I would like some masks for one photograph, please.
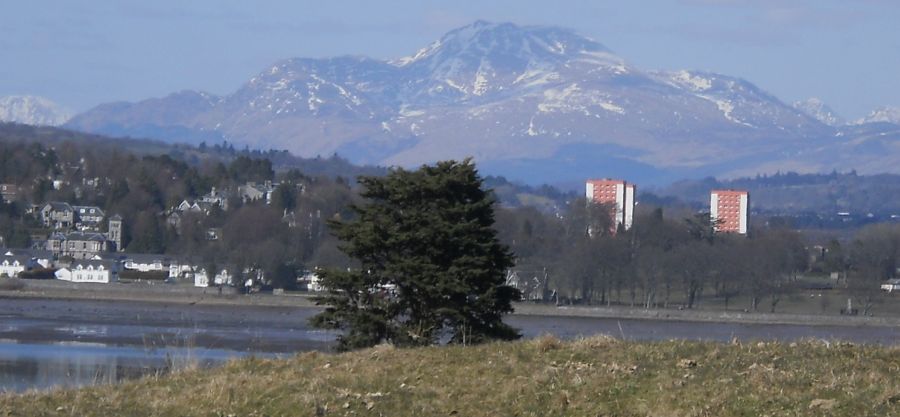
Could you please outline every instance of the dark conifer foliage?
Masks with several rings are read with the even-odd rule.
[[[519,298],[519,291],[505,284],[505,273],[513,264],[513,257],[506,246],[499,242],[494,225],[494,197],[485,188],[471,160],[442,162],[413,171],[396,169],[384,177],[359,177],[367,204],[352,206],[356,216],[351,222],[333,221],[330,225],[335,235],[344,242],[342,250],[360,265],[348,271],[328,270],[322,274],[323,284],[331,291],[317,300],[328,308],[313,320],[315,326],[345,330],[340,340],[340,348],[351,349],[386,342],[404,346],[427,345],[443,342],[465,344],[497,339],[513,339],[519,336],[517,331],[502,322],[502,316],[512,311],[511,302]]]

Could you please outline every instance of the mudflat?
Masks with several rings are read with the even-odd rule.
[[[150,301],[9,297],[0,295],[0,338],[26,343],[65,342],[100,343],[111,345],[127,345],[152,347],[173,346],[187,346],[259,352],[289,352],[309,350],[328,350],[334,334],[310,328],[307,320],[319,310],[315,307],[303,306],[292,307],[239,304],[214,304],[190,303],[178,298],[173,301],[154,300]]]
[[[111,345],[154,346],[190,346],[236,350],[248,352],[291,352],[311,350],[330,350],[337,333],[311,328],[308,319],[321,310],[308,293],[242,295],[226,290],[154,283],[74,284],[65,282],[13,280],[18,282],[14,289],[0,290],[0,339],[35,343],[58,342],[93,342]],[[894,345],[900,343],[900,318],[891,316],[877,317],[749,312],[717,309],[648,309],[617,306],[561,306],[523,302],[515,304],[515,312],[505,320],[521,330],[525,337],[553,334],[566,339],[602,334],[634,340],[663,340],[674,339],[727,341],[731,339],[794,340],[808,338]]]

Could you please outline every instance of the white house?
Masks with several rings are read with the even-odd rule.
[[[193,277],[195,271],[199,269],[197,266],[191,263],[179,262],[174,262],[174,261],[169,264],[169,278],[177,279],[178,278],[189,278]]]
[[[194,282],[194,287],[209,287],[209,278],[206,269],[203,268],[193,274]],[[213,285],[231,285],[233,276],[229,272],[227,269],[223,269],[214,276]]]
[[[318,275],[315,271],[307,271],[300,279],[301,283],[305,283],[308,291],[315,292],[319,292],[324,291],[327,289],[321,284],[321,280]]]
[[[141,272],[164,272],[168,271],[170,276],[172,275],[170,267],[172,263],[170,258],[164,255],[156,254],[129,254],[125,256],[124,265],[124,269],[133,270]]]
[[[78,230],[98,230],[105,217],[103,210],[96,206],[72,206],[75,212],[75,225]]]
[[[44,250],[32,250],[27,253],[34,259],[36,265],[35,267],[39,266],[46,269],[51,267],[53,264],[53,256],[52,252]]]
[[[7,252],[5,256],[9,256],[10,252],[14,256],[20,256],[32,260],[32,268],[52,268],[54,259],[52,252],[44,250],[28,249],[2,249]]]
[[[80,283],[108,283],[118,281],[118,275],[119,267],[117,262],[104,261],[98,260],[80,260],[72,263],[70,267],[58,269],[55,274],[57,279],[65,281]]]
[[[6,251],[0,259],[0,277],[12,278],[17,277],[19,273],[33,268],[36,262],[31,257],[24,255],[16,255],[9,251]]]
[[[900,279],[891,279],[881,284],[881,289],[890,293],[894,291],[900,291]]]

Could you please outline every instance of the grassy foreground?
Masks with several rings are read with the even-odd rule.
[[[0,416],[455,416],[822,416],[900,416],[900,349],[819,342],[722,344],[674,341],[658,343],[625,342],[603,337],[566,342],[547,337],[529,341],[478,346],[413,349],[397,349],[385,346],[341,355],[306,353],[287,360],[244,359],[216,369],[187,371],[110,386],[0,396]]]

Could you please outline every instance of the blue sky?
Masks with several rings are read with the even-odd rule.
[[[0,20],[0,95],[29,94],[45,96],[79,112],[103,102],[159,97],[181,89],[197,89],[225,95],[276,60],[292,57],[320,57],[350,54],[390,59],[410,54],[452,29],[478,19],[567,27],[604,44],[632,64],[644,69],[700,69],[743,77],[788,102],[813,96],[820,97],[846,118],[855,119],[882,105],[900,106],[900,4],[895,0],[646,0],[638,1],[564,0],[433,1],[429,0],[339,1],[272,1],[184,0],[130,1],[4,1]]]

